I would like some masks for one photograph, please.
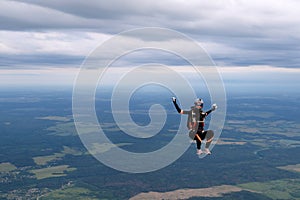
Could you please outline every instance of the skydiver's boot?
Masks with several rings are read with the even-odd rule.
[[[197,155],[199,155],[203,154],[203,151],[201,149],[197,149]]]
[[[204,153],[208,155],[212,154],[211,153],[209,149],[207,148],[205,148]]]

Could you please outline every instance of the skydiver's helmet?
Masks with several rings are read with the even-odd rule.
[[[195,106],[199,106],[203,107],[204,102],[203,101],[202,99],[198,98],[197,99],[196,98],[194,102]]]

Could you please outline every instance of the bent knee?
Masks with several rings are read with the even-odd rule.
[[[206,136],[209,138],[211,138],[215,135],[214,134],[213,130],[209,130],[208,129],[207,134]]]

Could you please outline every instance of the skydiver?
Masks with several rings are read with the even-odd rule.
[[[202,110],[203,106],[204,103],[202,99],[198,98],[194,101],[194,106],[192,106],[190,110],[186,111],[187,110],[182,110],[178,105],[174,96],[172,99],[174,105],[176,109],[179,114],[186,114],[188,115],[187,126],[189,130],[189,135],[192,139],[196,141],[197,145],[197,152],[195,152],[199,155],[203,154],[207,154],[210,155],[211,153],[209,149],[209,147],[212,141],[214,136],[214,132],[211,130],[204,130],[204,125],[205,117],[213,111],[217,109],[217,105],[213,104],[211,109],[205,112]],[[201,150],[201,144],[204,139],[206,139],[206,142],[204,151]]]

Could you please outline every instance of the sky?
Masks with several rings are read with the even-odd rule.
[[[153,27],[160,27],[175,30],[193,39],[206,50],[218,67],[225,80],[234,79],[236,74],[253,77],[250,81],[255,81],[259,78],[264,81],[267,75],[271,73],[275,80],[281,82],[293,80],[298,85],[297,78],[300,73],[300,1],[294,0],[267,0],[263,1],[255,0],[251,1],[243,0],[221,0],[217,1],[203,0],[168,0],[160,1],[146,0],[142,1],[134,0],[112,0],[108,1],[102,0],[88,0],[84,1],[62,0],[41,1],[37,0],[0,0],[0,82],[1,86],[47,83],[56,85],[65,83],[72,84],[83,61],[94,49],[115,35],[134,28]],[[136,55],[140,62],[149,62],[149,55],[141,53]],[[166,58],[158,55],[155,62],[165,62]],[[136,58],[129,57],[126,63],[136,62]],[[167,65],[174,65],[175,61],[171,59]],[[249,68],[251,73],[247,74]]]

